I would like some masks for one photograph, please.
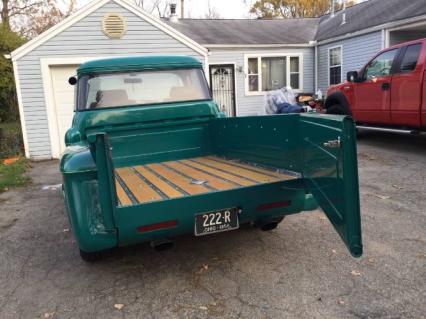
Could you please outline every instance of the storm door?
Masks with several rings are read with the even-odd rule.
[[[212,93],[213,99],[218,105],[221,111],[227,115],[225,116],[231,117],[236,115],[235,106],[235,90],[234,71],[235,73],[234,65],[230,64],[224,65],[210,65],[210,82]]]

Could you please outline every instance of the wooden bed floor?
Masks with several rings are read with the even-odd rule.
[[[242,187],[293,179],[298,178],[294,175],[271,168],[255,166],[254,164],[212,156],[205,156],[175,161],[171,161],[119,168],[115,168],[115,182],[119,206],[124,206],[176,198],[186,196],[226,190]]]

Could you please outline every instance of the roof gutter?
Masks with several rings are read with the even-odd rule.
[[[395,27],[401,26],[405,24],[409,24],[419,22],[425,19],[426,19],[426,15],[423,15],[415,17],[391,22],[372,27],[362,30],[350,33],[345,34],[340,36],[334,37],[328,39],[322,40],[318,40],[318,45],[321,45],[337,41],[348,38],[370,33],[384,29],[397,28]]]
[[[296,44],[203,44],[203,46],[210,49],[225,48],[273,48],[294,47],[314,47],[315,45],[316,44],[311,44],[312,40],[308,43]]]

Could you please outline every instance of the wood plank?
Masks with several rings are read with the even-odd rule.
[[[226,171],[244,177],[246,177],[259,182],[274,182],[279,180],[278,178],[266,175],[252,171],[228,164],[215,161],[205,157],[199,157],[192,160]]]
[[[181,162],[209,173],[216,176],[229,180],[240,185],[241,186],[249,186],[257,184],[256,182],[240,177],[221,171],[190,160],[181,160]]]
[[[161,195],[156,192],[129,168],[119,168],[115,170],[138,201],[140,203],[152,201],[156,200],[160,200],[162,199]]]
[[[218,190],[222,190],[234,188],[237,186],[234,183],[228,182],[221,179],[208,174],[194,168],[190,167],[178,162],[164,162],[165,165],[174,169],[196,180],[202,180],[207,181],[208,185]]]
[[[244,163],[239,162],[234,160],[228,160],[214,156],[209,156],[205,157],[219,162],[220,162],[247,169],[263,174],[273,176],[282,179],[294,179],[294,177],[290,175],[283,173],[266,169],[256,166]]]
[[[180,192],[179,191],[168,184],[153,173],[149,171],[146,167],[140,165],[134,167],[140,174],[155,186],[162,192],[167,196],[170,198],[175,198],[184,196],[184,194]]]
[[[192,184],[190,179],[183,176],[175,172],[163,165],[159,164],[149,164],[145,165],[172,183],[176,185],[191,195],[209,192],[207,188],[201,185]]]
[[[119,182],[115,178],[115,184],[116,188],[117,196],[121,204],[121,206],[131,205],[132,203],[131,199],[129,197]]]

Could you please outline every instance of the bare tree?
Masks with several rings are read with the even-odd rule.
[[[135,4],[140,7],[147,12],[151,14],[155,14],[159,16],[160,17],[165,17],[167,14],[169,6],[169,1],[167,0],[134,0]]]
[[[26,21],[21,28],[20,31],[21,34],[28,38],[32,38],[42,33],[57,24],[70,15],[75,11],[75,7],[76,5],[75,0],[71,0],[65,10],[61,10],[56,3],[52,3],[39,9],[36,13],[32,13],[24,17]]]
[[[74,12],[76,8],[76,0],[61,0],[66,7],[65,11],[60,9],[57,0],[2,0],[1,17],[2,25],[7,28],[18,32],[29,39],[43,32],[59,22]]]
[[[207,12],[204,16],[204,18],[209,19],[220,19],[221,17],[219,13],[217,12],[216,8],[212,6],[210,0],[208,0],[208,7]]]

